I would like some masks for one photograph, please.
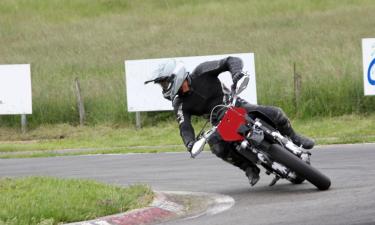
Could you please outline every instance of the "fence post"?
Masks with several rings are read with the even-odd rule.
[[[77,104],[79,113],[80,121],[80,125],[83,126],[85,121],[85,112],[83,98],[81,94],[81,90],[80,85],[78,78],[76,78],[75,81],[75,87],[77,100]]]
[[[21,114],[21,130],[23,134],[26,133],[27,129],[27,121],[26,114]]]
[[[300,99],[302,83],[301,75],[296,71],[296,64],[295,62],[293,66],[294,80],[294,104],[296,112],[297,115],[299,110],[298,110]]]
[[[139,129],[141,128],[141,116],[140,112],[136,112],[136,128]]]

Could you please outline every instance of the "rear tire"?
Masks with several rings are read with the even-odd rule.
[[[303,179],[304,178],[321,190],[326,190],[330,188],[331,182],[329,178],[316,169],[285,149],[281,146],[277,144],[272,144],[268,151],[272,158],[276,161],[282,164],[298,174],[299,177]],[[304,181],[302,180],[301,184]]]

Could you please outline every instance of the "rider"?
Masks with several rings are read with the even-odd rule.
[[[183,63],[174,59],[170,59],[159,65],[158,69],[154,71],[153,79],[145,82],[145,84],[152,82],[161,85],[164,98],[171,100],[177,120],[179,124],[180,134],[187,149],[190,152],[195,141],[195,135],[191,120],[191,115],[200,116],[209,115],[214,107],[221,104],[227,100],[230,92],[220,81],[218,77],[222,72],[228,71],[231,73],[234,88],[240,78],[244,76],[242,70],[243,64],[240,58],[230,56],[219,60],[204,62],[197,66],[192,73],[187,72]],[[242,99],[238,98],[236,106],[244,107],[248,112],[253,111],[259,112],[268,117],[281,133],[291,138],[294,143],[306,149],[311,149],[314,145],[314,141],[306,137],[297,134],[292,128],[289,120],[280,108],[271,106],[264,106],[251,104]],[[225,161],[243,170],[248,178],[252,186],[258,182],[260,169],[256,165],[245,158],[236,151],[231,143],[224,142],[218,134],[211,136],[208,142],[213,153]]]

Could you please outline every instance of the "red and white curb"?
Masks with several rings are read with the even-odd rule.
[[[156,192],[156,197],[149,207],[134,210],[124,213],[104,217],[93,220],[65,224],[68,225],[139,225],[154,224],[177,218],[194,218],[205,215],[213,215],[229,209],[234,205],[234,199],[228,196],[215,194],[206,193],[184,192]],[[169,200],[166,195],[192,196],[194,197],[203,198],[205,202],[205,208],[201,210],[197,213],[193,214],[184,206]]]
[[[225,195],[211,193],[197,192],[193,192],[173,191],[166,191],[163,193],[169,194],[180,195],[193,196],[199,198],[205,199],[205,205],[204,210],[200,210],[200,212],[199,213],[187,215],[186,219],[187,218],[196,218],[205,215],[214,215],[230,209],[230,208],[234,206],[235,202],[235,201],[232,197]]]

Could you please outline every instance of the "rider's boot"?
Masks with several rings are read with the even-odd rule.
[[[245,171],[246,176],[248,177],[250,185],[253,186],[258,182],[260,178],[259,173],[260,173],[260,169],[255,165],[253,165],[248,167],[247,167]]]
[[[295,132],[292,127],[288,119],[286,119],[286,121],[278,126],[280,132],[285,135],[289,137],[296,145],[301,146],[305,149],[311,149],[314,147],[315,143],[313,140],[307,137],[301,135]]]
[[[312,149],[314,147],[315,143],[312,139],[305,137],[294,132],[290,135],[289,136],[294,143],[299,146],[301,146],[305,149]]]

